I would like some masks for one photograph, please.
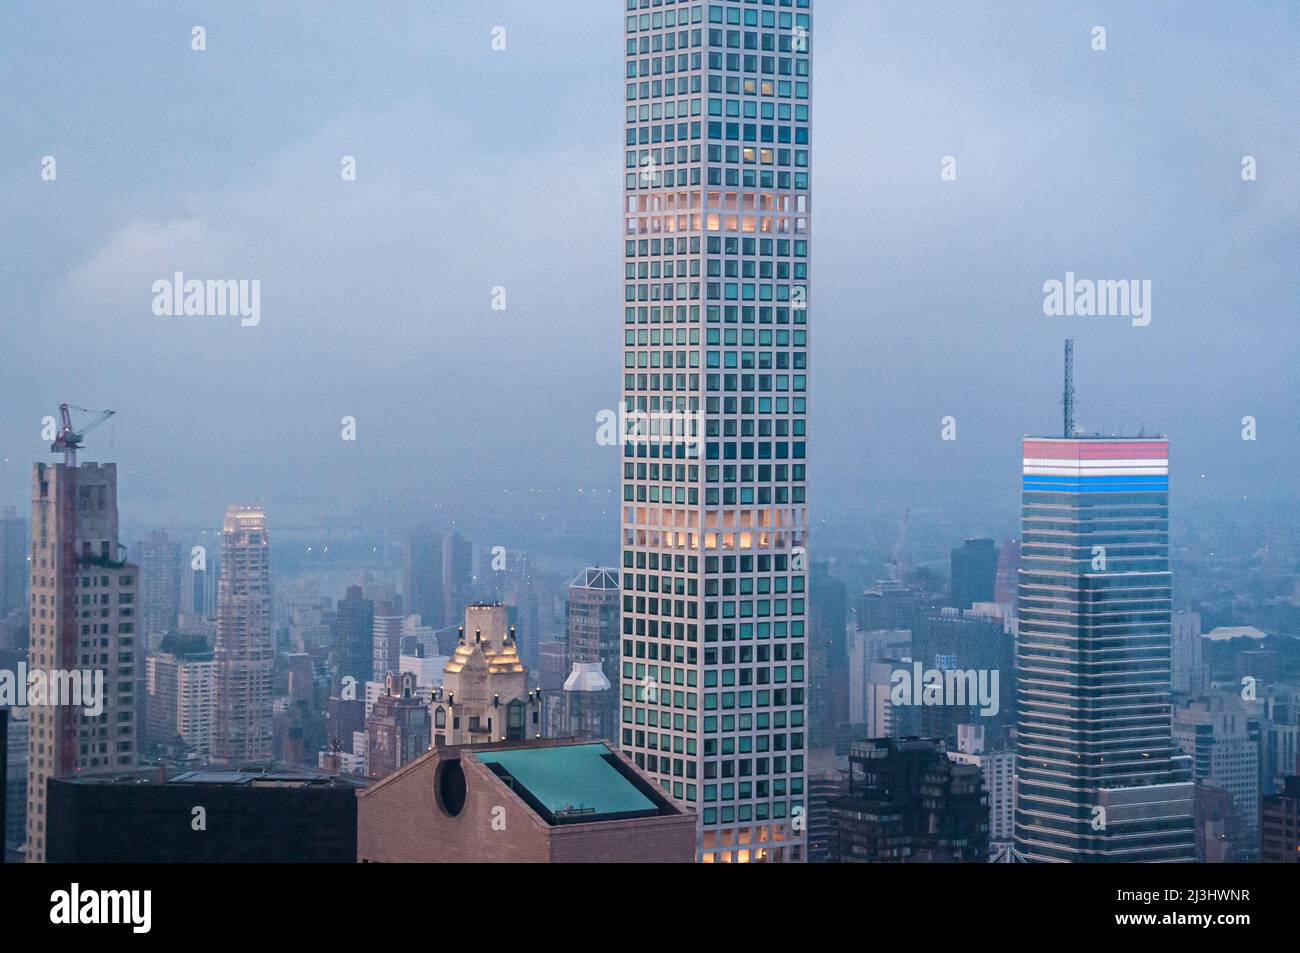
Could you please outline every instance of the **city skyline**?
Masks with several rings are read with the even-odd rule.
[[[0,11],[0,73],[13,109],[0,142],[0,194],[13,213],[0,244],[0,695],[0,859],[48,895],[50,924],[149,922],[149,892],[96,883],[80,864],[194,864],[191,905],[218,864],[248,864],[252,911],[263,864],[283,865],[280,922],[338,920],[337,910],[403,910],[365,894],[399,863],[676,863],[921,864],[950,868],[919,888],[904,876],[875,899],[905,918],[1006,915],[1013,930],[1049,914],[1057,930],[1139,910],[1207,926],[1268,909],[1245,870],[1300,861],[1300,440],[1296,263],[1300,261],[1300,8],[1288,2],[973,6],[946,0],[494,0],[493,5],[410,2],[350,11],[258,3],[45,7],[21,0]],[[296,899],[315,863],[348,865],[324,909]],[[1077,870],[978,878],[965,865],[1076,864]],[[1180,864],[1147,875],[1135,891],[1125,863]]]

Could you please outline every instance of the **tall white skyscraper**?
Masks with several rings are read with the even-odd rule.
[[[704,862],[801,861],[804,849],[807,549],[806,450],[810,210],[811,0],[734,0],[714,3],[626,0],[623,425],[621,746],[667,791],[697,809],[699,821],[698,859]]]
[[[214,648],[212,750],[213,761],[229,763],[270,758],[272,749],[272,668],[274,648],[270,624],[270,599],[268,546],[265,515],[260,506],[233,505],[228,508],[223,525],[218,600],[217,633]]]
[[[26,860],[44,863],[47,842],[46,819],[46,781],[51,778],[134,767],[139,739],[136,700],[137,669],[143,656],[137,637],[137,567],[125,561],[118,535],[116,464],[35,464],[33,471],[29,673],[42,687],[40,695],[29,700]]]

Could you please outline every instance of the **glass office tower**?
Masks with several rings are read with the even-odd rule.
[[[1188,762],[1173,741],[1171,726],[1171,577],[1169,568],[1168,441],[1160,438],[1028,438],[1024,440],[1023,515],[1019,587],[1016,848],[1027,860],[1047,862],[1194,861],[1192,787]]]
[[[734,0],[714,3],[626,0],[625,270],[622,493],[622,747],[666,789],[699,811],[701,862],[802,860],[804,833],[807,552],[806,474],[810,203],[811,0]]]

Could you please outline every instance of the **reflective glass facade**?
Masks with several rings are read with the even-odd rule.
[[[1164,439],[1089,439],[1026,438],[1024,445],[1023,517],[1018,617],[1018,718],[1016,846],[1028,861],[1193,861],[1192,791],[1187,761],[1173,741],[1171,726],[1171,581],[1169,555],[1168,447]]]

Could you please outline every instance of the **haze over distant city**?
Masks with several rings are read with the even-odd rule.
[[[1270,865],[1300,861],[1300,335],[1300,6],[1293,0],[961,3],[957,0],[401,0],[380,4],[10,2],[0,16],[0,360],[0,894],[18,919],[190,937],[210,898],[242,891],[229,922],[338,938],[365,919],[318,915],[321,895],[358,909],[391,908],[393,863],[926,864],[929,877],[877,878],[863,923],[1003,921],[1039,937],[1096,925],[1234,929],[1268,923]],[[1078,864],[1065,890],[1046,869],[944,883],[944,867]],[[759,912],[766,930],[817,923],[796,905]],[[512,920],[561,924],[545,890],[536,915],[512,895]],[[1210,880],[1160,875],[1171,864],[1224,864]],[[132,865],[127,883],[76,869],[82,864]],[[579,874],[568,893],[599,903]],[[1130,863],[1162,864],[1134,884]]]
[[[168,5],[63,8],[20,2],[0,9],[0,86],[8,92],[0,146],[0,195],[10,223],[0,236],[0,504],[25,505],[32,461],[51,459],[39,423],[65,401],[118,414],[92,437],[82,459],[119,462],[123,517],[139,524],[214,525],[229,500],[262,500],[272,521],[309,521],[394,500],[462,516],[536,490],[607,525],[614,546],[618,450],[596,445],[596,413],[617,403],[622,297],[619,252],[622,15],[603,0],[546,4],[504,1],[490,4],[388,4],[339,17],[276,5],[234,3],[203,10],[207,53],[159,38],[188,36],[195,13]],[[813,517],[922,502],[1017,507],[1021,434],[1060,430],[1061,340],[1076,338],[1079,425],[1087,431],[1170,434],[1174,504],[1297,496],[1296,329],[1300,203],[1297,47],[1300,13],[1292,3],[1025,5],[1015,18],[989,18],[977,6],[908,3],[820,3],[815,81],[816,191],[811,478]],[[261,319],[155,316],[151,284],[175,274],[261,280]],[[1125,317],[1045,316],[1043,283],[1067,276],[1151,281],[1151,324],[1138,328]],[[492,24],[509,24],[508,52],[488,48]],[[1094,22],[1107,27],[1107,51],[1088,49]],[[357,418],[357,442],[339,439],[343,416]],[[340,178],[341,156],[356,157],[356,181]],[[1245,415],[1258,419],[1258,440],[1240,439]],[[957,440],[940,440],[941,418],[956,418]],[[57,180],[40,177],[44,155],[57,158]],[[1245,155],[1258,162],[1255,182],[1239,174]],[[943,157],[955,158],[956,180],[941,178]],[[506,310],[492,310],[493,288],[505,288]]]

